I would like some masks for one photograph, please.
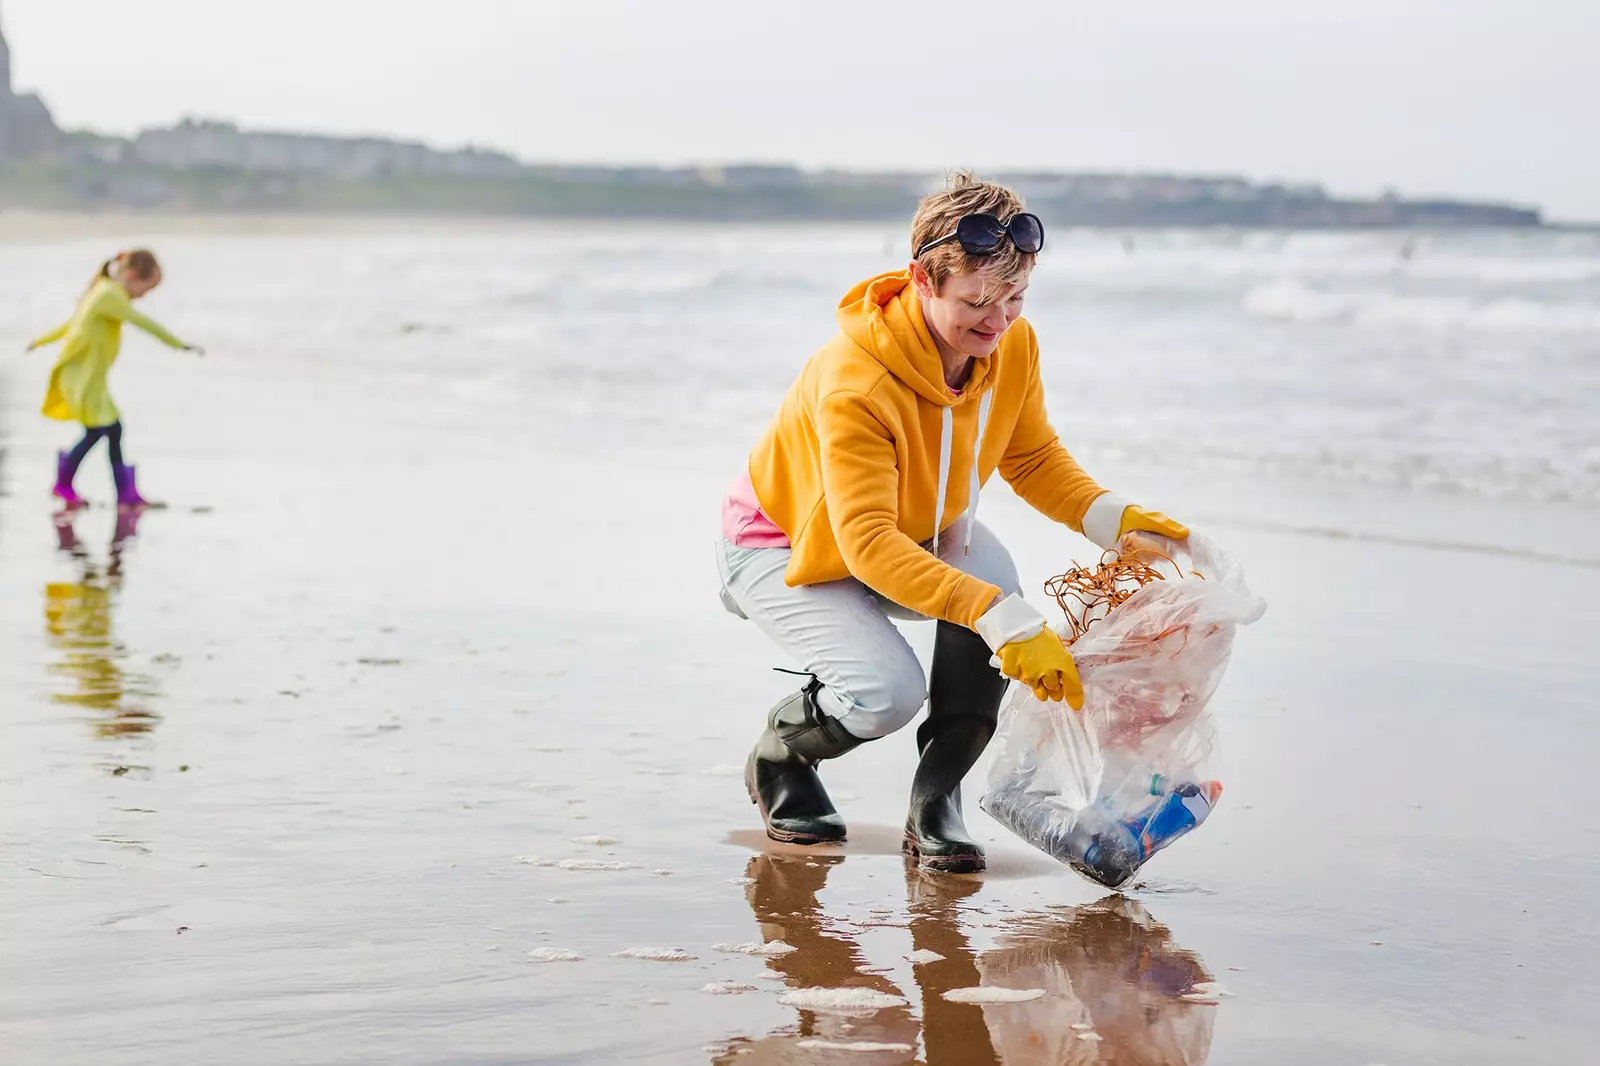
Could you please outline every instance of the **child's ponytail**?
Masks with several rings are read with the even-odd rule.
[[[119,279],[130,272],[134,277],[147,278],[161,270],[153,253],[143,248],[132,251],[120,251],[110,258],[103,262],[91,285],[106,279]]]

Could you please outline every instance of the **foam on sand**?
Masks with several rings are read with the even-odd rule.
[[[522,864],[573,871],[616,871],[639,869],[639,863],[601,860],[573,859],[556,860],[532,855],[516,856],[513,861]]]
[[[888,1008],[908,1006],[908,1001],[902,997],[890,995],[871,988],[845,987],[841,988],[807,988],[790,990],[779,996],[781,1004],[815,1012],[864,1015]]]
[[[613,957],[639,959],[652,961],[671,962],[691,961],[696,959],[696,956],[680,948],[656,947],[634,947],[611,953]]]
[[[757,986],[736,981],[729,980],[709,983],[703,985],[701,991],[709,994],[722,995],[738,994],[757,990]]]
[[[529,951],[527,957],[533,962],[571,962],[584,961],[582,956],[568,950],[548,948],[537,948]]]
[[[869,1053],[874,1052],[890,1052],[909,1053],[914,1050],[913,1045],[900,1043],[835,1041],[817,1038],[807,1038],[797,1042],[796,1046],[803,1049],[812,1050],[840,1051]]]
[[[720,952],[742,954],[763,957],[778,957],[792,953],[798,949],[781,940],[766,942],[720,943],[712,945],[713,950]]]
[[[943,998],[953,1002],[975,1004],[996,1004],[1026,1002],[1040,999],[1046,994],[1044,989],[1014,989],[995,986],[975,986],[948,990],[942,994]]]

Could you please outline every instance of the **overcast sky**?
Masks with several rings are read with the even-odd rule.
[[[1126,3],[1074,0],[856,0],[425,0],[3,0],[0,5],[18,86],[42,92],[62,124],[126,133],[191,114],[232,119],[250,126],[390,134],[444,144],[474,142],[502,147],[530,160],[664,162],[775,161],[874,168],[955,166],[1171,169],[1326,182],[1335,192],[1372,193],[1390,184],[1405,192],[1509,199],[1543,206],[1556,217],[1600,219],[1600,0],[1146,0]]]

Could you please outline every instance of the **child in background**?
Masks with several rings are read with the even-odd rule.
[[[153,320],[135,310],[131,302],[151,292],[162,280],[161,268],[151,251],[123,251],[104,263],[68,321],[31,342],[28,351],[64,339],[63,349],[53,368],[42,413],[57,420],[81,422],[85,435],[70,451],[58,453],[58,477],[53,493],[70,509],[82,506],[85,501],[74,491],[73,480],[82,461],[101,438],[107,439],[119,509],[137,509],[152,505],[138,494],[133,467],[124,464],[121,445],[123,429],[119,412],[108,391],[107,375],[120,350],[122,323],[129,322],[172,347],[203,354],[202,349],[182,342]]]

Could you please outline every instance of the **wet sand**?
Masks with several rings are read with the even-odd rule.
[[[1203,829],[1157,858],[1127,896],[1109,895],[1010,838],[975,807],[982,768],[967,783],[971,825],[991,847],[993,870],[980,878],[925,877],[906,870],[897,843],[914,753],[909,730],[826,768],[853,833],[844,849],[768,846],[737,775],[763,711],[789,684],[759,634],[720,611],[711,556],[716,501],[743,449],[743,426],[698,429],[499,409],[418,382],[295,378],[221,353],[199,373],[169,354],[143,349],[118,398],[141,417],[129,443],[149,492],[173,504],[120,529],[106,506],[58,524],[45,494],[60,431],[31,416],[36,378],[7,366],[5,491],[0,508],[0,891],[7,907],[0,1040],[11,1063],[520,1063],[524,1062],[1473,1063],[1584,1061],[1595,1038],[1600,837],[1587,820],[1600,674],[1593,646],[1600,559],[1583,509],[1282,482],[1167,477],[1152,468],[1100,469],[1103,479],[1209,529],[1243,562],[1270,610],[1243,633],[1217,703],[1227,797]],[[1035,584],[1089,549],[996,490],[983,505]],[[786,1005],[789,992],[839,987],[874,991],[895,1004],[857,1015]],[[958,1003],[943,993],[973,987],[1043,990],[1020,1003]],[[97,453],[81,487],[103,505],[110,482]],[[766,957],[715,948],[776,940],[796,950]],[[681,950],[681,962],[616,955],[637,948]]]

